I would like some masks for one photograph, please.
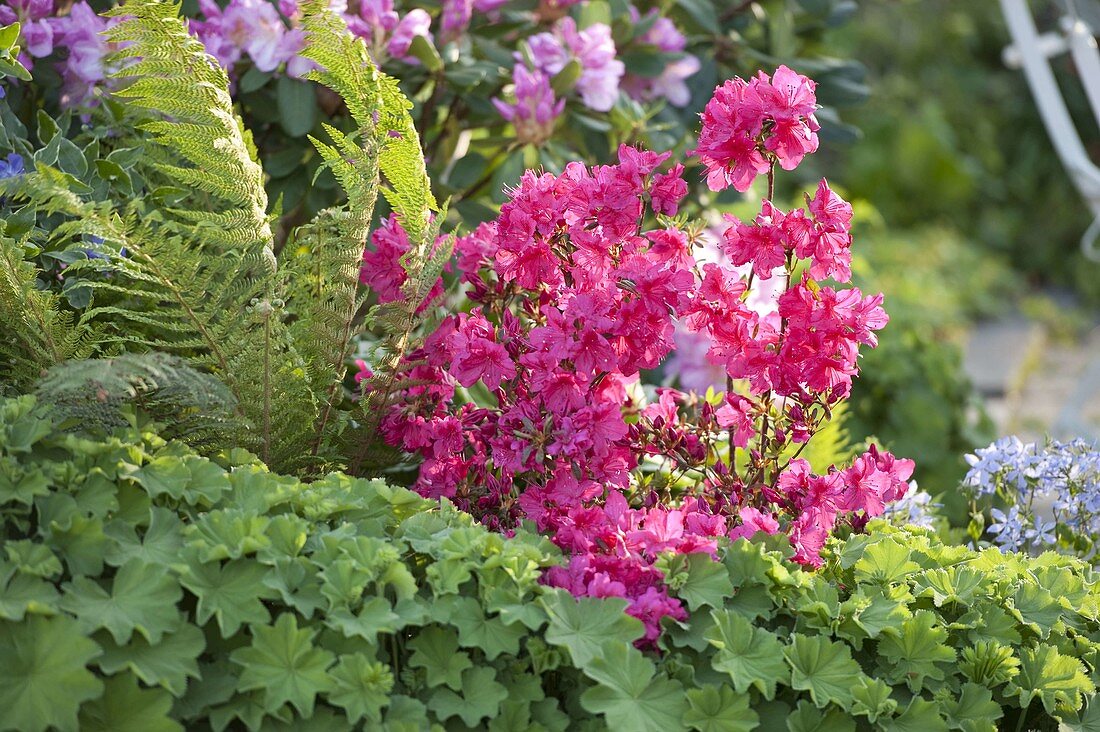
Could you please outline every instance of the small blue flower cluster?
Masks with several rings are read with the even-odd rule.
[[[941,508],[942,504],[934,503],[930,494],[923,490],[912,489],[902,498],[887,505],[884,514],[884,518],[902,525],[913,525],[932,529],[937,515],[936,509]]]
[[[1006,509],[991,508],[992,522],[987,531],[1001,548],[1012,551],[1057,548],[1062,533],[1074,539],[1073,548],[1088,547],[1090,555],[1095,536],[1100,536],[1100,451],[1095,444],[1082,440],[1064,442],[1050,441],[1043,445],[1023,442],[1016,436],[1002,438],[966,457],[970,467],[963,483],[977,496],[997,496],[1007,503]]]
[[[22,156],[16,153],[10,153],[6,159],[0,157],[0,179],[4,179],[18,176],[24,174],[24,162]]]

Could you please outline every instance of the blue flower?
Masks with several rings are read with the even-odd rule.
[[[10,153],[6,159],[0,159],[0,179],[10,178],[20,176],[25,172],[24,167],[24,162],[22,156],[16,153]]]

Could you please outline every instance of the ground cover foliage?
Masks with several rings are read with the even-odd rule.
[[[929,532],[872,524],[869,532],[829,543],[823,571],[804,571],[777,542],[723,541],[717,561],[704,554],[666,555],[658,564],[691,617],[668,625],[658,651],[636,649],[645,629],[618,598],[578,598],[540,583],[541,570],[563,561],[549,541],[524,531],[507,538],[473,523],[467,514],[382,483],[333,474],[309,484],[269,472],[252,454],[237,449],[208,460],[185,446],[130,427],[99,438],[64,430],[28,396],[0,402],[0,508],[4,553],[0,565],[0,647],[5,657],[0,728],[21,730],[304,729],[457,729],[934,730],[1054,729],[1060,717],[1074,729],[1089,729],[1100,640],[1100,582],[1081,561],[1050,553],[1035,557],[944,545]]]

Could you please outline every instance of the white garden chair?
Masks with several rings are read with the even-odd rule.
[[[1070,115],[1050,65],[1051,59],[1065,53],[1071,55],[1094,116],[1100,125],[1100,55],[1094,29],[1100,26],[1100,7],[1093,3],[1087,5],[1070,0],[1060,3],[1062,14],[1057,32],[1039,34],[1027,0],[999,0],[1013,41],[1004,51],[1003,58],[1008,67],[1022,68],[1052,143],[1075,185],[1093,213],[1094,219],[1082,237],[1081,244],[1084,255],[1095,261],[1100,261],[1100,249],[1096,246],[1100,233],[1100,169],[1089,157]]]

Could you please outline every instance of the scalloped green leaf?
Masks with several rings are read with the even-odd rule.
[[[169,716],[172,706],[172,696],[163,689],[142,690],[133,675],[126,673],[106,679],[103,695],[83,705],[80,710],[79,721],[81,732],[176,732],[184,728]]]
[[[206,646],[204,635],[198,627],[184,623],[178,630],[162,637],[159,642],[152,644],[139,634],[133,636],[126,645],[116,645],[107,633],[101,641],[103,653],[96,662],[99,667],[106,674],[115,674],[127,668],[146,684],[162,686],[176,696],[181,696],[187,688],[188,678],[200,678],[197,659]]]
[[[886,629],[878,643],[878,654],[887,661],[882,665],[889,680],[894,683],[905,682],[914,694],[922,689],[926,678],[941,681],[945,678],[945,672],[941,665],[954,662],[957,653],[946,644],[949,631],[937,625],[938,617],[930,611],[920,610],[898,627]]]
[[[596,681],[597,685],[585,691],[580,698],[581,704],[587,711],[604,715],[609,729],[636,732],[664,732],[678,727],[688,707],[681,682],[655,674],[655,665],[631,645],[610,641],[603,647],[603,652],[584,666],[584,673]]]
[[[568,648],[574,664],[580,667],[587,666],[601,651],[605,642],[615,640],[624,643],[632,643],[643,635],[644,627],[640,620],[625,613],[626,601],[618,598],[575,598],[567,592],[561,589],[545,592],[538,601],[549,616],[549,624],[545,632],[545,639],[548,643]]]
[[[822,709],[831,703],[846,710],[851,707],[853,700],[852,687],[863,675],[859,664],[853,660],[848,646],[821,636],[810,636],[797,633],[791,635],[791,643],[783,652],[791,669],[791,686],[796,689],[808,691],[815,705]]]
[[[1035,648],[1024,648],[1020,650],[1020,670],[1003,692],[1008,696],[1018,696],[1021,707],[1027,707],[1034,698],[1039,698],[1048,714],[1054,714],[1058,709],[1071,711],[1081,707],[1084,696],[1095,694],[1096,689],[1080,659],[1063,654],[1053,646],[1042,644]]]
[[[471,668],[472,664],[467,653],[458,650],[459,646],[457,634],[452,630],[432,626],[421,630],[407,645],[413,652],[409,660],[409,665],[414,668],[423,668],[427,675],[427,682],[429,686],[445,685],[458,691],[462,686],[462,675],[465,670]]]
[[[348,723],[353,724],[364,718],[371,724],[379,724],[382,718],[381,711],[389,702],[389,695],[393,687],[394,678],[389,667],[379,662],[368,659],[364,654],[341,655],[337,664],[330,672],[333,683],[333,688],[328,695],[329,702],[345,710]]]
[[[739,693],[727,686],[705,685],[699,688],[686,690],[685,698],[689,706],[682,719],[682,725],[698,732],[750,732],[758,727],[760,717],[751,707],[751,697],[747,694]]]
[[[83,627],[88,630],[103,628],[109,631],[117,644],[127,643],[135,629],[153,643],[159,642],[163,634],[179,627],[181,617],[177,605],[183,594],[178,581],[161,568],[132,558],[117,571],[109,593],[95,581],[86,577],[78,577],[64,586],[65,592],[60,605],[76,616]]]
[[[496,716],[502,702],[508,698],[508,691],[504,686],[496,681],[496,671],[491,668],[467,668],[462,673],[460,688],[461,695],[445,687],[437,689],[432,695],[427,705],[442,721],[458,715],[467,726],[472,727],[484,718]]]
[[[252,626],[253,640],[249,647],[236,649],[229,659],[243,668],[238,685],[241,691],[259,690],[263,692],[265,710],[272,713],[286,703],[292,704],[302,716],[310,716],[313,712],[316,695],[333,689],[333,681],[326,672],[335,660],[335,655],[328,650],[314,647],[312,643],[315,631],[309,628],[299,629],[296,615],[283,612],[272,626]]]
[[[743,693],[755,686],[768,700],[775,697],[777,683],[788,683],[791,674],[783,660],[784,646],[773,633],[753,626],[751,622],[739,614],[726,610],[713,610],[711,616],[715,625],[704,637],[716,650],[711,662],[714,670],[728,674],[736,690]]]

